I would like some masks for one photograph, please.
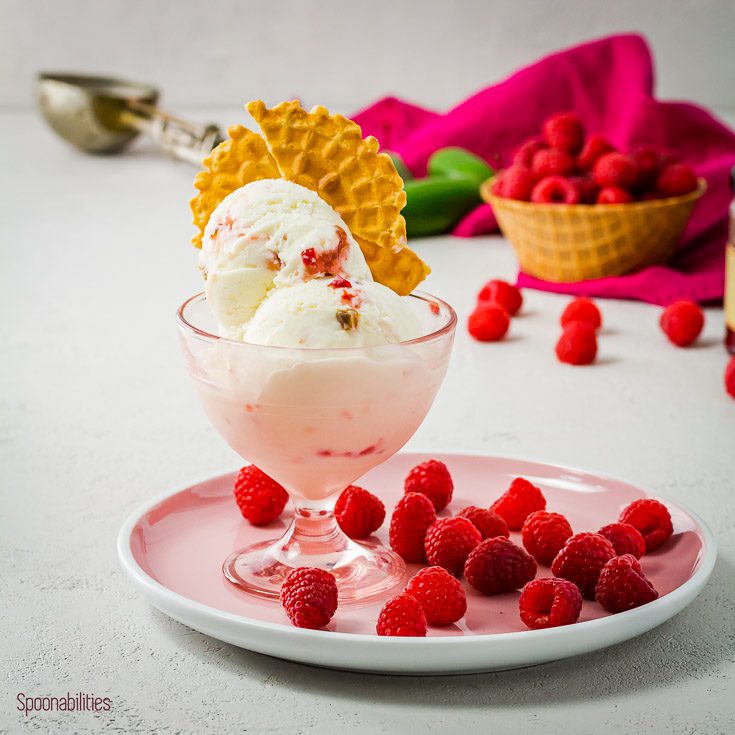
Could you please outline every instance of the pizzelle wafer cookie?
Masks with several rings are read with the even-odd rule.
[[[229,138],[218,145],[203,162],[204,169],[197,174],[193,183],[198,192],[190,201],[194,222],[198,231],[192,239],[194,245],[201,249],[203,233],[213,211],[222,200],[233,191],[253,181],[269,178],[280,178],[279,170],[262,137],[241,125],[228,128]]]
[[[284,102],[269,110],[262,101],[252,101],[246,107],[260,127],[282,177],[315,191],[343,218],[359,243],[375,279],[402,295],[409,293],[425,278],[430,269],[406,245],[406,226],[400,212],[406,201],[403,183],[390,157],[379,152],[379,142],[372,136],[363,139],[360,126],[340,115],[330,115],[326,108],[318,106],[307,112],[296,101]]]

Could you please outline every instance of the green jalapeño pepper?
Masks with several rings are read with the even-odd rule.
[[[494,175],[494,170],[481,158],[462,148],[456,147],[448,147],[436,151],[428,160],[427,171],[429,176],[442,176],[450,178],[469,178],[475,180],[479,185]]]
[[[406,221],[408,237],[417,237],[440,234],[449,231],[466,214],[481,202],[478,180],[468,177],[447,177],[431,176],[426,178],[404,181],[404,187],[407,197],[407,204],[401,212]]]

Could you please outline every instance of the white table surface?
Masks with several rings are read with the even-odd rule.
[[[321,670],[263,657],[210,639],[164,617],[140,598],[118,569],[114,538],[123,519],[147,498],[194,478],[239,466],[238,459],[208,424],[187,379],[177,344],[174,310],[183,299],[200,288],[187,209],[193,169],[161,159],[145,145],[120,158],[83,157],[58,141],[29,113],[3,113],[0,155],[2,237],[0,374],[2,378],[0,567],[3,581],[0,645],[4,684],[0,716],[1,732],[224,732],[281,733],[523,732],[726,733],[735,725],[733,621],[735,617],[735,402],[724,395],[723,311],[710,309],[700,346],[682,351],[668,344],[657,328],[659,309],[640,303],[601,301],[605,322],[596,366],[576,369],[556,362],[553,350],[565,297],[526,291],[523,316],[513,321],[510,337],[500,344],[477,344],[460,328],[448,376],[436,404],[409,446],[487,451],[589,467],[635,479],[696,510],[712,525],[721,551],[713,578],[700,598],[675,619],[639,639],[576,659],[509,673],[440,678],[391,678]],[[425,286],[456,306],[463,322],[484,279],[515,276],[513,252],[499,236],[470,240],[439,238],[414,244],[435,270]],[[110,714],[43,713],[26,718],[16,711],[16,695],[64,694],[71,690],[111,697]]]

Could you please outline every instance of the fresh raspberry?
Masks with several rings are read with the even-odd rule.
[[[459,512],[458,517],[467,518],[479,531],[483,539],[500,536],[509,537],[509,530],[507,524],[498,514],[492,511],[474,506],[468,506]]]
[[[372,534],[383,524],[385,517],[385,507],[380,499],[368,491],[357,486],[349,485],[340,495],[335,505],[334,511],[338,524],[347,536],[354,539],[364,538]]]
[[[646,549],[645,540],[639,531],[633,526],[628,523],[617,522],[609,524],[601,528],[597,533],[605,537],[612,545],[617,555],[631,554],[637,559],[645,554]]]
[[[530,170],[524,167],[514,165],[502,172],[498,184],[498,188],[494,189],[494,193],[507,198],[524,201],[529,201],[532,190],[536,180]]]
[[[585,365],[590,364],[594,361],[597,351],[597,341],[594,327],[585,322],[572,322],[564,328],[563,332],[556,345],[555,351],[560,362],[575,365]]]
[[[554,575],[568,580],[576,584],[585,598],[594,600],[595,588],[600,572],[605,563],[615,556],[615,551],[611,543],[601,535],[593,533],[579,533],[569,539],[553,561],[551,568]]]
[[[695,341],[702,331],[704,324],[704,313],[694,301],[680,300],[669,305],[662,313],[659,320],[660,326],[671,342],[680,347],[686,347]]]
[[[517,288],[504,280],[494,279],[487,282],[480,291],[478,295],[478,301],[482,302],[487,301],[496,303],[503,307],[510,316],[514,316],[522,307],[523,299],[521,291]]]
[[[644,539],[647,552],[651,552],[661,546],[673,534],[673,526],[670,514],[667,508],[660,501],[650,498],[635,500],[627,506],[622,512],[619,519],[620,522],[630,524],[640,532]]]
[[[425,540],[425,552],[427,560],[431,565],[440,566],[453,574],[460,574],[468,555],[482,540],[481,532],[467,519],[462,517],[451,517],[449,518],[439,518],[427,530]]]
[[[451,500],[453,491],[453,482],[448,469],[444,463],[435,459],[431,459],[411,468],[404,481],[404,493],[421,493],[430,499],[437,512],[445,508]]]
[[[526,519],[532,512],[545,509],[546,501],[540,489],[525,479],[520,477],[513,480],[507,491],[490,506],[490,510],[496,513],[504,519],[510,530],[519,531]]]
[[[510,325],[510,318],[507,311],[499,304],[489,301],[480,301],[468,318],[467,327],[469,334],[478,341],[500,341],[506,334]]]
[[[575,168],[574,158],[567,151],[550,148],[538,150],[533,157],[531,171],[537,180],[547,177],[558,176],[564,177],[573,173]]]
[[[622,153],[610,152],[599,157],[594,164],[593,171],[594,180],[602,187],[618,187],[624,189],[630,189],[635,183],[638,175],[635,163],[631,157]]]
[[[577,164],[580,169],[584,171],[590,171],[599,157],[614,150],[613,146],[606,141],[602,136],[596,135],[591,135],[585,142],[577,159]]]
[[[234,486],[234,494],[235,500],[242,514],[252,525],[260,526],[269,524],[280,516],[288,500],[288,493],[282,486],[252,464],[241,469],[236,478]]]
[[[538,151],[548,147],[542,138],[535,137],[527,140],[517,148],[513,155],[513,166],[521,166],[530,169],[532,165],[533,157]]]
[[[653,201],[663,199],[663,195],[656,191],[648,191],[640,195],[639,200],[642,201]]]
[[[579,192],[580,202],[583,203],[592,204],[596,202],[600,188],[594,181],[590,175],[585,175],[583,176],[570,178],[570,180]]]
[[[624,204],[634,201],[634,197],[627,190],[613,186],[609,186],[601,188],[596,199],[596,203],[601,204]]]
[[[696,175],[693,169],[689,166],[685,164],[672,164],[662,170],[656,181],[656,189],[666,197],[683,195],[695,190],[698,184]]]
[[[540,629],[572,624],[578,620],[582,605],[582,596],[577,586],[570,581],[558,578],[541,578],[530,581],[523,589],[519,598],[519,611],[522,622],[531,629]]]
[[[432,625],[449,625],[459,620],[465,614],[467,607],[465,591],[459,581],[440,566],[431,566],[420,570],[408,583],[404,591],[418,601],[426,617],[427,622]]]
[[[570,112],[560,112],[551,116],[544,122],[543,131],[545,138],[549,145],[559,149],[575,153],[581,149],[584,141],[584,129],[582,123],[577,114]]]
[[[558,204],[575,204],[580,202],[580,191],[573,181],[562,176],[555,175],[542,178],[534,187],[531,194],[531,201],[535,203]]]
[[[382,609],[377,620],[376,631],[379,636],[400,636],[425,637],[427,630],[427,620],[422,608],[418,601],[407,593],[401,593],[388,601]]]
[[[432,502],[423,493],[408,493],[399,500],[393,512],[389,528],[389,540],[391,548],[409,563],[425,562],[424,542],[427,530],[436,519],[436,514]]]
[[[726,367],[724,377],[724,381],[726,392],[733,398],[735,398],[735,356],[729,360],[729,361]]]
[[[561,315],[560,322],[563,328],[574,322],[584,322],[590,325],[596,329],[600,328],[602,324],[602,317],[599,309],[593,300],[586,297],[577,297],[568,303]]]
[[[618,613],[638,607],[654,600],[658,597],[658,593],[650,582],[643,574],[638,560],[632,554],[627,554],[611,559],[605,564],[600,573],[596,588],[596,600],[607,612]]]
[[[521,534],[523,546],[536,560],[540,564],[550,566],[557,554],[573,534],[571,526],[566,518],[562,514],[543,511],[536,511],[528,516],[523,525]]]
[[[465,576],[469,584],[484,595],[494,595],[519,589],[535,577],[537,567],[533,558],[523,549],[505,537],[496,537],[484,540],[469,554],[464,567]]]
[[[337,609],[338,601],[338,591],[335,578],[331,573],[317,568],[299,567],[290,572],[282,584],[280,595],[281,604],[292,624],[297,627],[315,629],[321,628],[328,624]]]
[[[655,187],[660,170],[661,157],[658,150],[650,146],[639,146],[633,150],[630,154],[634,161],[638,170],[638,177],[636,181],[635,186],[638,191],[646,191]]]

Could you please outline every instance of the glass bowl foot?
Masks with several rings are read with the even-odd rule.
[[[278,600],[283,579],[296,567],[317,567],[331,572],[337,580],[340,605],[365,605],[386,599],[401,588],[405,581],[406,565],[397,554],[377,543],[358,543],[348,539],[340,550],[319,554],[295,553],[281,539],[255,544],[233,553],[223,563],[223,573],[230,582],[249,593],[265,599]]]

